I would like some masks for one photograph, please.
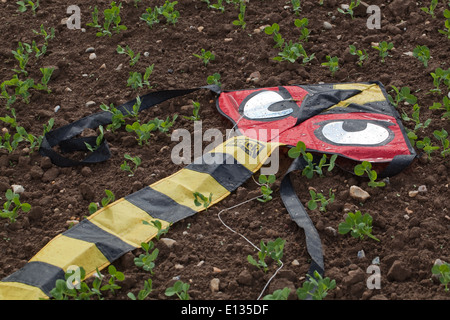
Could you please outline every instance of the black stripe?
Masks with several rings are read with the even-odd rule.
[[[140,190],[125,197],[125,199],[149,214],[154,218],[173,223],[195,214],[197,212],[190,208],[179,204],[175,201],[166,195],[147,186]]]
[[[79,223],[79,224],[64,232],[63,235],[88,242],[94,243],[97,247],[108,260],[110,263],[117,259],[125,253],[135,249],[134,247],[128,244],[117,237],[111,234],[97,226],[88,220],[86,219]]]
[[[214,178],[218,183],[231,192],[241,185],[254,174],[235,159],[232,155],[224,153],[206,153],[201,159],[201,163],[197,164],[196,161],[190,164],[185,168],[195,171],[208,174]],[[204,157],[212,157],[209,159]]]
[[[27,263],[24,267],[12,274],[3,279],[2,278],[2,282],[16,282],[21,283],[40,288],[47,296],[50,296],[50,291],[55,287],[56,279],[64,279],[65,273],[63,269],[47,263],[38,261],[32,261]]]

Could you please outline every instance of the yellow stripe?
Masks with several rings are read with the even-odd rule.
[[[186,169],[181,169],[180,171],[166,178],[151,185],[151,188],[166,195],[181,205],[183,205],[197,211],[203,209],[194,205],[194,193],[198,192],[208,197],[211,192],[213,194],[211,204],[216,203],[229,195],[229,191],[217,182],[213,177],[208,174]]]
[[[361,105],[372,102],[376,102],[385,101],[386,99],[380,87],[376,84],[364,84],[359,83],[355,84],[338,84],[334,85],[334,89],[339,90],[360,90],[362,92],[346,100],[341,101],[335,105],[324,111],[330,110],[334,108],[339,107],[345,108],[352,103]]]
[[[249,171],[254,172],[258,171],[274,150],[282,144],[274,142],[267,143],[263,142],[243,136],[237,136],[229,139],[224,143],[216,147],[212,152],[231,154],[239,163],[246,167]]]
[[[157,219],[154,218],[144,211],[123,198],[97,211],[94,215],[93,215],[88,218],[91,222],[106,231],[112,234],[131,245],[135,247],[141,247],[141,242],[147,242],[155,236],[158,230],[151,225],[144,225],[142,221],[150,222]],[[162,220],[160,220],[163,229],[169,226],[169,222]]]
[[[48,298],[44,292],[37,287],[32,286],[17,282],[0,282],[0,300],[37,300],[41,298]]]
[[[99,250],[94,243],[84,241],[68,237],[61,234],[53,239],[29,261],[38,261],[47,263],[61,268],[65,273],[70,265],[81,266],[85,269],[87,276],[95,272],[97,268],[101,269],[110,263]]]

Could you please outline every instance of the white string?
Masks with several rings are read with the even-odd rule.
[[[260,252],[261,250],[243,235],[240,233],[234,230],[224,223],[220,216],[222,212],[227,211],[232,209],[259,198],[259,196],[250,199],[238,204],[228,208],[223,209],[218,213],[218,217],[222,224],[228,229],[234,233],[238,234],[256,249]],[[283,262],[280,260],[281,265],[280,266],[270,278],[267,282],[260,294],[257,300],[261,300],[260,299],[267,287],[271,281],[282,267],[283,267]]]

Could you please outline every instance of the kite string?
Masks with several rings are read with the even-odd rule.
[[[238,234],[256,249],[261,252],[261,249],[259,248],[249,240],[243,235],[240,233],[234,230],[226,224],[224,222],[221,218],[220,216],[222,212],[227,211],[259,198],[259,196],[252,198],[243,202],[228,208],[223,209],[218,213],[218,217],[222,224],[228,229],[234,233]],[[274,273],[267,282],[257,299],[259,301],[261,297],[269,284],[276,275],[280,269],[281,270],[283,267],[283,262],[280,260],[281,265],[280,266]]]

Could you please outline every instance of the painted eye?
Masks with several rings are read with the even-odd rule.
[[[341,121],[331,121],[326,123],[316,132],[316,136],[329,143],[336,145],[356,145],[367,146],[384,145],[391,141],[394,135],[388,126],[392,124],[376,121],[354,120],[345,120]]]
[[[241,112],[246,118],[254,120],[261,120],[279,118],[284,117],[292,113],[295,110],[289,106],[292,100],[283,98],[283,96],[278,93],[274,91],[263,91],[259,92],[248,99],[244,104],[242,112]]]

